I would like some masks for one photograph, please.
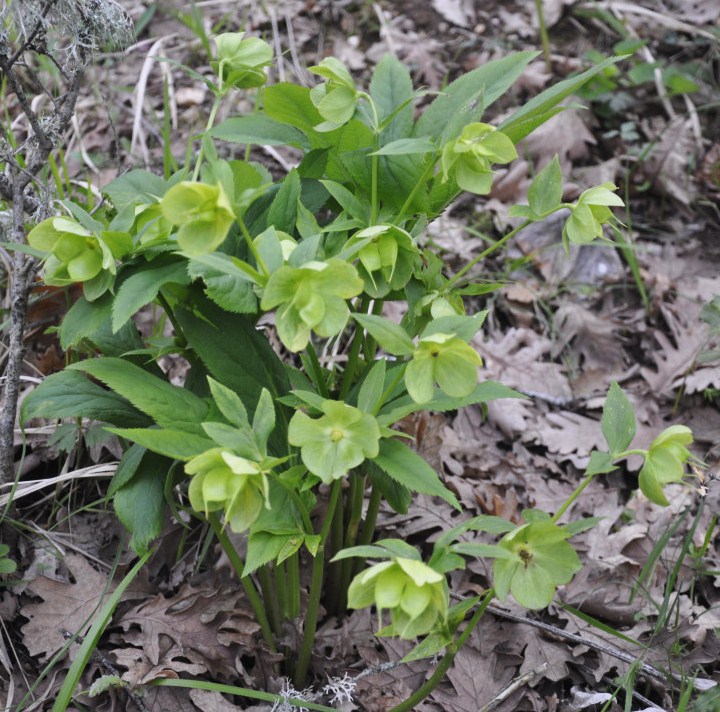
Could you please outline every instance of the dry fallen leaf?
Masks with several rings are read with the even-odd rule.
[[[30,620],[22,627],[23,641],[31,656],[41,656],[43,660],[60,649],[66,642],[65,633],[84,633],[91,623],[91,618],[101,603],[103,595],[108,595],[114,587],[108,585],[107,576],[98,572],[81,555],[67,554],[63,560],[75,582],[66,582],[39,576],[28,586],[28,590],[42,598],[44,602],[27,604],[21,608],[21,614]]]

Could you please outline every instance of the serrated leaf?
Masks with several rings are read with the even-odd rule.
[[[419,455],[397,440],[381,440],[379,454],[372,461],[390,477],[412,491],[439,497],[457,509],[461,509],[460,505],[455,496],[446,488],[433,468]]]
[[[353,318],[375,339],[383,349],[394,355],[411,355],[415,350],[415,345],[405,330],[399,325],[389,320],[377,315],[365,314],[352,314]]]
[[[438,150],[434,142],[426,137],[421,137],[417,138],[404,138],[385,144],[383,147],[369,155],[387,156],[406,155],[425,154],[434,152]]]
[[[175,386],[149,373],[143,369],[127,361],[117,358],[104,357],[84,361],[73,364],[67,368],[86,372],[100,380],[121,395],[129,400],[134,406],[154,419],[158,425],[171,429],[178,429],[190,432],[199,432],[200,424],[207,414],[208,408],[204,401],[186,389]]]
[[[372,369],[368,372],[363,381],[359,391],[357,405],[359,409],[369,413],[373,412],[383,393],[384,389],[386,369],[386,363],[384,359],[381,359],[373,365]]]
[[[267,145],[290,145],[306,150],[310,150],[310,144],[305,135],[298,129],[265,116],[253,114],[228,119],[211,130],[210,135],[214,138],[232,143]]]
[[[448,118],[461,108],[470,96],[483,92],[484,106],[488,107],[510,88],[522,73],[526,65],[537,56],[538,52],[520,52],[487,63],[455,80],[431,104],[424,112],[416,124],[414,136],[439,136],[448,122]]]
[[[181,460],[188,460],[216,446],[215,442],[208,438],[185,431],[168,429],[138,428],[106,428],[109,432],[129,440],[151,451],[169,458]]]
[[[163,458],[153,453],[145,453],[131,480],[116,492],[113,502],[116,514],[122,523],[131,533],[130,547],[140,556],[144,555],[148,550],[150,543],[159,536],[162,528],[165,503],[164,488],[169,462]]]
[[[563,109],[558,106],[561,101],[573,94],[591,78],[622,59],[622,57],[611,57],[597,64],[587,71],[558,83],[545,90],[526,103],[516,111],[498,127],[505,134],[515,143],[525,137],[536,127]]]
[[[81,296],[68,311],[63,319],[59,330],[61,346],[65,351],[75,346],[84,338],[89,338],[95,335],[111,318],[113,299],[111,293],[107,293],[91,303]]]
[[[151,420],[118,394],[106,390],[83,375],[74,371],[66,370],[49,376],[24,399],[21,407],[20,421],[25,422],[34,417],[55,418],[86,418],[128,427],[149,425]]]
[[[141,308],[155,299],[161,287],[169,282],[186,286],[190,281],[185,260],[168,263],[161,259],[159,264],[152,262],[146,264],[124,280],[118,290],[112,305],[112,327],[113,333],[117,333],[124,324]]]

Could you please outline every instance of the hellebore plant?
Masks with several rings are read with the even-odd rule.
[[[214,531],[235,568],[271,651],[288,626],[302,628],[300,648],[283,663],[298,688],[306,681],[322,609],[340,617],[348,608],[377,607],[381,634],[421,641],[410,658],[448,652],[430,681],[394,710],[409,709],[431,692],[495,594],[534,609],[546,606],[581,566],[569,537],[594,524],[593,519],[561,525],[557,522],[594,476],[618,469],[620,460],[638,453],[645,458],[639,486],[654,503],[667,504],[664,486],[682,479],[692,434],[682,426],[669,427],[646,451],[628,450],[636,429],[631,407],[617,384],[610,389],[601,424],[609,451],[593,453],[585,479],[554,515],[528,510],[521,525],[495,517],[475,517],[441,535],[429,555],[395,539],[374,543],[381,504],[405,513],[416,493],[435,496],[460,511],[458,499],[395,426],[413,412],[454,409],[521,394],[492,381],[477,382],[481,360],[472,344],[488,312],[466,313],[468,295],[480,298],[500,285],[479,284],[470,271],[526,226],[569,207],[563,241],[582,244],[604,237],[602,226],[614,220],[610,207],[623,205],[609,184],[586,190],[574,204],[565,204],[558,158],[539,171],[529,188],[528,203],[512,209],[524,222],[454,273],[422,238],[424,229],[464,190],[487,195],[495,167],[513,161],[519,140],[560,109],[559,104],[614,58],[547,90],[496,126],[481,120],[486,109],[512,85],[536,54],[527,51],[488,63],[452,83],[415,118],[415,93],[408,70],[392,56],[380,61],[365,92],[339,60],[329,57],[310,70],[324,80],[311,89],[287,82],[263,87],[273,50],[259,39],[231,32],[216,37],[214,103],[195,163],[164,180],[139,169],[120,177],[104,188],[108,206],[91,218],[76,205],[64,205],[70,215],[47,219],[29,234],[30,245],[44,254],[46,284],[84,283],[86,293],[68,312],[59,330],[62,346],[82,358],[46,380],[25,399],[21,416],[101,420],[126,449],[110,488],[116,512],[132,534],[131,545],[141,554],[160,533],[168,497]],[[450,605],[447,573],[464,567],[467,557],[494,560],[485,597]],[[250,157],[253,144],[290,145],[302,154],[297,167],[277,181]],[[163,309],[175,333],[159,345],[140,336],[132,317],[149,303]],[[219,103],[235,88],[255,92],[256,111],[214,125]],[[190,366],[183,387],[170,384],[155,361],[168,353],[183,357]],[[215,142],[244,146],[245,159],[220,159]],[[224,530],[247,533],[247,554],[243,562]],[[399,323],[384,314],[390,301],[405,315]],[[300,589],[308,585],[306,609],[301,611]]]

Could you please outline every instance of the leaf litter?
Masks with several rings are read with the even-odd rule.
[[[621,254],[608,248],[574,248],[568,258],[558,246],[560,222],[519,234],[508,255],[523,267],[505,274],[503,264],[492,265],[509,284],[494,299],[487,329],[475,344],[484,358],[483,375],[515,388],[532,399],[492,401],[484,414],[478,408],[409,425],[421,452],[431,460],[471,514],[497,514],[517,521],[523,507],[553,511],[579,480],[592,448],[601,445],[599,423],[603,395],[612,379],[620,380],[637,409],[641,442],[671,418],[696,428],[699,445],[718,460],[720,366],[702,356],[718,345],[699,312],[720,289],[717,254],[706,260],[718,216],[698,209],[696,197],[717,196],[717,143],[700,153],[691,119],[673,118],[658,110],[648,117],[628,111],[639,128],[643,146],[615,144],[621,150],[648,149],[631,183],[640,217],[631,227],[636,257],[650,293],[650,310],[643,309]],[[629,666],[611,655],[561,637],[563,632],[625,651],[660,667],[716,669],[719,575],[702,575],[693,559],[684,561],[667,605],[678,615],[660,635],[653,628],[682,544],[697,516],[692,543],[699,548],[718,508],[718,487],[709,480],[706,505],[698,512],[696,491],[677,486],[668,509],[662,511],[631,491],[636,475],[628,468],[624,481],[596,479],[567,516],[601,516],[601,523],[577,537],[586,567],[561,592],[559,600],[641,642],[639,646],[609,635],[557,604],[542,617],[558,634],[502,618],[502,609],[488,615],[458,656],[445,681],[419,710],[477,710],[496,699],[498,710],[590,709]],[[295,55],[308,66],[330,51],[342,54],[360,72],[369,70],[388,50],[410,65],[415,80],[437,91],[450,71],[479,65],[506,44],[518,49],[539,46],[533,3],[475,3],[459,0],[374,5],[370,15],[352,12],[346,4],[318,1],[279,5],[243,3],[251,32],[277,31],[285,49],[284,71],[295,71]],[[226,680],[258,689],[281,689],[271,654],[260,646],[258,631],[238,586],[208,572],[198,581],[191,560],[172,565],[170,542],[152,565],[151,582],[123,601],[99,649],[131,684],[184,674]],[[83,556],[65,551],[62,564],[46,559],[46,576],[35,566],[27,584],[5,591],[1,610],[36,671],[67,642],[65,631],[79,634],[113,584]],[[408,651],[402,642],[373,636],[375,616],[356,610],[340,626],[330,617],[320,629],[314,668],[320,677],[343,670],[355,675],[389,665],[358,680],[355,709],[384,710],[402,701],[432,673],[431,660],[392,666]],[[622,179],[627,167],[610,155],[613,143],[585,113],[564,111],[525,144],[524,159],[499,180],[489,205],[502,223],[512,202],[523,202],[532,175],[557,153],[571,176],[566,197],[573,198],[588,184]],[[659,3],[644,2],[651,14],[639,15],[620,2],[604,3],[665,52],[676,40],[666,35],[669,21],[681,35],[718,20],[717,3],[699,0],[692,3],[668,2],[662,23]],[[421,497],[406,514],[382,513],[382,532],[425,546],[457,516],[447,505]],[[482,249],[483,241],[464,227],[476,219],[475,205],[460,205],[436,224],[434,236],[450,264],[461,263]],[[544,1],[546,20],[565,55],[553,68],[563,74],[582,50],[568,35],[581,27],[602,27],[573,14],[575,1]],[[215,694],[153,687],[143,697],[148,709],[229,710],[228,701]],[[134,117],[115,87],[135,87],[140,53],[130,54],[111,79],[97,75],[108,104],[120,106],[119,133],[129,138]],[[203,86],[176,75],[178,123],[188,133],[201,130],[208,101]],[[152,69],[140,116],[147,149],[140,160],[155,164],[163,149],[147,128],[162,109],[162,72]],[[192,50],[192,40],[172,18],[158,14],[149,25],[154,37],[168,36],[164,51],[182,61]],[[487,562],[475,562],[453,579],[453,589],[463,595],[479,593],[489,584]],[[91,133],[81,128],[84,149],[111,153],[104,118]],[[528,66],[520,90],[536,93],[551,77],[540,60]],[[45,374],[62,366],[62,357],[43,342],[40,366]],[[655,685],[653,700],[670,705],[666,687]],[[719,569],[714,542],[706,554],[706,566]],[[80,153],[67,156],[71,173],[82,170]],[[93,557],[100,554],[81,536],[77,545]],[[87,677],[107,672],[100,662],[92,662]],[[655,544],[668,535],[662,555],[653,562]],[[124,167],[103,167],[102,183]],[[43,693],[50,699],[53,682],[63,671],[56,669]],[[128,1],[137,20],[144,8]],[[508,602],[508,611],[527,615]],[[695,223],[689,240],[686,223]],[[185,136],[175,146],[181,155]]]

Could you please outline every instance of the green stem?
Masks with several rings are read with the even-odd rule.
[[[361,326],[357,325],[353,338],[343,379],[339,395],[339,400],[344,400],[350,390],[355,373],[360,352],[363,340],[363,330]],[[367,313],[369,302],[368,297],[363,296],[358,309],[358,313]]]
[[[399,212],[396,219],[396,224],[400,224],[411,205],[421,187],[425,184],[428,178],[435,167],[437,159],[437,155],[435,155],[430,162],[406,199]]]
[[[329,390],[316,352],[311,339],[304,353],[306,357],[311,375],[320,395],[324,398],[329,398]]]
[[[365,520],[359,543],[361,545],[369,545],[372,541],[375,532],[375,528],[382,498],[382,494],[379,487],[372,485]]]
[[[300,576],[299,565],[300,555],[298,550],[287,560],[288,582],[288,586],[290,597],[289,619],[294,620],[299,616],[300,610]]]
[[[495,594],[494,589],[490,589],[476,609],[462,634],[453,642],[448,645],[446,654],[437,666],[433,674],[419,689],[403,702],[390,709],[390,712],[406,712],[413,709],[434,690],[444,677],[458,651],[460,650],[475,627],[480,620]]]
[[[350,548],[356,544],[359,532],[359,528],[362,517],[362,509],[367,477],[354,472],[351,476],[351,490],[348,498],[350,509],[344,544],[344,548]],[[350,558],[341,561],[342,569],[340,592],[342,599],[339,609],[344,610],[347,605],[347,592],[353,572],[355,561]]]
[[[548,71],[552,72],[552,63],[551,58],[549,38],[542,1],[543,0],[535,0],[536,10],[537,10],[542,48],[545,61]]]
[[[212,107],[205,130],[203,135],[207,133],[213,126],[223,96],[217,95]],[[199,150],[192,178],[192,181],[197,181],[200,172],[204,151],[202,140]]]
[[[279,594],[279,589],[277,575],[275,578],[275,585],[273,585],[273,581],[267,564],[258,569],[257,574],[270,624],[275,635],[279,636],[281,632],[281,620],[280,607],[278,598]]]
[[[247,227],[241,217],[237,215],[236,221],[245,239],[246,243],[258,266],[265,277],[269,276],[270,272],[260,254],[249,232]]]
[[[450,288],[474,266],[490,254],[501,247],[522,230],[533,222],[533,220],[527,220],[511,231],[503,237],[491,245],[485,250],[470,261],[453,276],[446,284],[446,289]]]
[[[167,299],[162,293],[162,291],[158,291],[157,297],[158,301],[165,312],[173,327],[177,338],[183,345],[187,344],[187,340],[184,334],[183,330],[176,317],[172,308]]]
[[[333,483],[328,508],[320,535],[320,542],[313,563],[311,581],[304,633],[294,677],[294,684],[297,689],[302,689],[308,671],[313,645],[315,638],[323,579],[325,551],[325,543],[329,534],[342,487],[342,478]]]
[[[208,519],[213,531],[226,554],[244,589],[249,602],[254,612],[256,619],[261,627],[263,637],[272,652],[276,652],[272,631],[260,596],[251,578],[243,575],[244,563],[240,558],[216,515],[210,514]]]
[[[275,580],[280,611],[283,619],[287,620],[291,619],[290,608],[289,587],[287,566],[285,561],[275,565]]]
[[[370,224],[375,225],[378,215],[378,178],[379,156],[375,154],[379,149],[379,138],[380,132],[378,115],[376,106],[374,101],[370,95],[364,92],[360,92],[359,95],[368,101],[373,117],[374,147],[373,154],[371,157],[371,215]]]
[[[587,475],[561,506],[560,508],[551,519],[551,523],[556,523],[590,483],[594,477],[594,475]]]

